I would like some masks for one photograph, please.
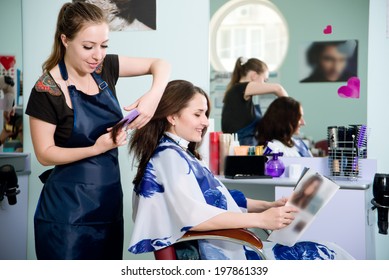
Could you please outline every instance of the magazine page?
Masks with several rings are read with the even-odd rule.
[[[293,246],[300,238],[304,232],[314,220],[317,214],[328,202],[334,195],[339,188],[339,186],[329,179],[310,169],[306,169],[295,188],[286,205],[291,205],[298,208],[299,212],[295,214],[295,218],[291,224],[282,229],[273,231],[269,236],[268,240],[287,246]]]

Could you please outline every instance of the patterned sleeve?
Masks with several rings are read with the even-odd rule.
[[[52,78],[47,74],[43,74],[36,83],[34,87],[31,92],[27,105],[26,110],[26,114],[52,124],[58,125],[58,108],[62,107],[64,99],[60,90]]]

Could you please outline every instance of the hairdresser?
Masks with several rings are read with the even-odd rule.
[[[126,132],[122,129],[117,136],[117,143],[112,140],[111,127],[124,118],[116,96],[115,85],[119,77],[127,77],[151,74],[153,79],[151,89],[125,110],[129,110],[136,107],[141,114],[128,128],[142,128],[153,115],[169,78],[170,66],[160,59],[146,58],[137,58],[106,54],[109,41],[108,23],[104,13],[100,8],[91,4],[80,2],[64,3],[59,13],[52,53],[43,65],[43,75],[39,78],[31,92],[26,112],[30,117],[31,136],[36,156],[41,164],[47,166],[56,165],[52,171],[41,175],[41,179],[44,184],[34,218],[35,246],[38,259],[122,259],[123,245],[123,206],[117,146],[126,145]]]
[[[267,65],[259,59],[254,58],[246,59],[241,57],[236,60],[234,69],[223,100],[224,103],[222,113],[222,131],[225,133],[237,133],[239,141],[241,145],[256,145],[255,130],[257,124],[261,116],[260,106],[254,106],[252,99],[254,95],[274,94],[278,97],[289,95],[281,85],[273,83],[268,83],[269,71]]]

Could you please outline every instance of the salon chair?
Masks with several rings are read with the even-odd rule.
[[[259,255],[261,259],[266,259],[262,250],[263,246],[262,241],[254,234],[250,231],[245,229],[227,229],[223,230],[219,230],[198,232],[188,231],[183,237],[179,239],[177,243],[181,242],[185,242],[199,240],[203,239],[212,240],[223,240],[246,246],[251,249]],[[154,254],[156,260],[177,260],[176,250],[175,250],[174,244],[159,250],[155,251]],[[264,232],[268,233],[267,231]]]
[[[328,154],[328,141],[326,140],[321,140],[317,142],[316,142],[314,146],[315,148],[320,150],[323,151],[323,156],[327,156]]]

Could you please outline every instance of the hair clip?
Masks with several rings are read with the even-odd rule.
[[[245,64],[246,62],[247,64],[248,59],[244,57],[240,57],[240,64],[241,66]]]

